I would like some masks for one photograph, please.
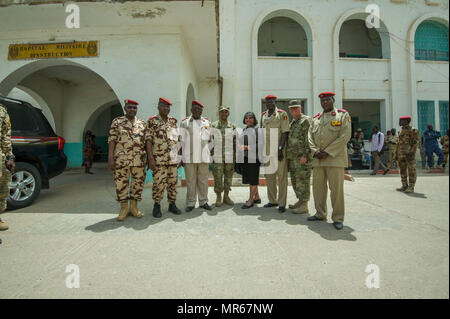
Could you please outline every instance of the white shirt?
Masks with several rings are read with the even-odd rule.
[[[371,150],[372,152],[376,151],[381,152],[382,149],[384,144],[384,134],[381,132],[376,133],[378,134],[373,134],[372,137],[371,146]]]

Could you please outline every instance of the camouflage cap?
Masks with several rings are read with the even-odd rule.
[[[230,107],[228,106],[219,106],[218,111],[220,112],[224,110],[228,111],[229,113],[230,111]]]
[[[302,107],[301,102],[298,100],[291,100],[289,103],[289,108]]]

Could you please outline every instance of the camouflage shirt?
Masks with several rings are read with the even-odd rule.
[[[440,142],[442,146],[442,151],[445,153],[449,153],[449,143],[450,139],[448,135],[444,135],[441,139]]]
[[[221,155],[222,153],[222,162],[219,163],[225,163],[225,154],[231,154],[231,159],[234,159],[234,155],[236,147],[236,125],[228,121],[225,123],[223,123],[219,120],[213,123],[212,123],[211,127],[220,131],[221,136],[222,148]],[[228,138],[233,139],[233,143],[226,145],[226,141]],[[211,153],[211,155],[214,155],[214,147]],[[213,140],[215,137],[214,132],[213,134]],[[215,146],[214,142],[212,146]],[[229,148],[232,147],[232,149]]]
[[[0,104],[0,123],[1,127],[0,132],[0,156],[4,157],[3,160],[8,157],[13,155],[12,149],[11,138],[11,124],[9,116],[6,109],[3,105]]]
[[[108,143],[112,142],[116,143],[114,154],[114,161],[117,169],[130,166],[133,167],[142,167],[146,165],[145,136],[146,123],[136,117],[134,122],[129,121],[124,115],[113,120],[109,133]]]
[[[176,160],[178,151],[176,147],[179,139],[179,135],[177,127],[177,119],[170,117],[165,122],[159,114],[158,115],[150,117],[147,123],[147,128],[145,136],[145,140],[151,142],[153,156],[157,165],[175,165],[177,164]]]
[[[299,119],[295,119],[291,122],[288,136],[286,153],[287,159],[297,159],[304,156],[308,158],[308,162],[312,160],[312,156],[308,140],[308,134],[311,123],[311,118],[303,114]]]
[[[418,130],[408,125],[407,127],[401,129],[399,133],[398,139],[397,150],[397,156],[405,156],[410,153],[412,153],[415,155],[417,148],[419,144],[419,135]]]

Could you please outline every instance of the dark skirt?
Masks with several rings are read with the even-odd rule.
[[[259,179],[260,163],[243,163],[242,166],[242,183],[244,184],[248,184],[252,186],[255,186],[259,185]]]

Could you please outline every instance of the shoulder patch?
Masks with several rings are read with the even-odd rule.
[[[340,108],[339,110],[338,108],[338,112],[347,113],[349,112],[344,109]]]

